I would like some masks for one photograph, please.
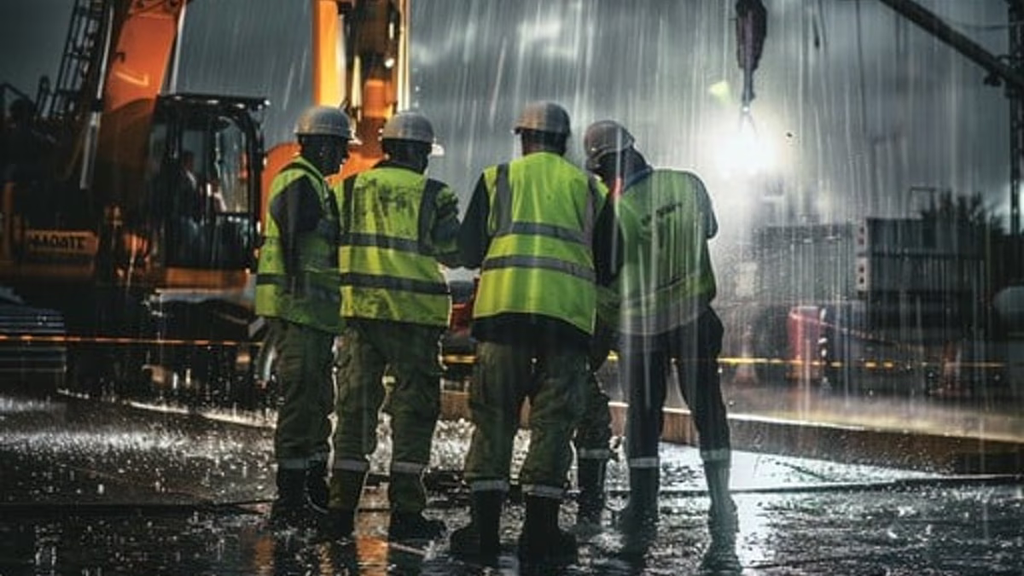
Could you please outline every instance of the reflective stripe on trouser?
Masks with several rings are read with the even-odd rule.
[[[630,461],[656,457],[663,423],[663,408],[669,371],[674,359],[681,394],[692,414],[698,435],[701,454],[704,461],[728,461],[731,457],[731,445],[726,410],[722,397],[718,367],[723,331],[722,325],[714,311],[709,309],[694,322],[655,337],[624,337],[620,354],[620,363],[628,400],[626,431],[626,452]]]
[[[573,440],[576,450],[577,459],[609,460],[612,455],[609,445],[612,435],[612,420],[608,404],[610,400],[596,374],[607,358],[613,343],[614,333],[599,322],[591,341],[591,347],[588,360],[590,372],[584,390],[584,411],[581,417]]]
[[[279,349],[276,372],[281,391],[281,402],[279,407],[274,441],[276,458],[282,466],[305,469],[310,462],[316,460],[323,461],[330,450],[330,415],[334,398],[334,384],[331,372],[335,335],[311,327],[272,318],[269,328],[277,333],[273,339]]]
[[[489,481],[508,481],[514,437],[518,427],[520,408],[524,399],[531,398],[529,423],[530,441],[527,455],[519,475],[520,483],[536,491],[553,492],[563,490],[572,458],[570,440],[582,411],[582,394],[587,374],[585,353],[540,341],[534,346],[519,346],[482,342],[478,344],[474,376],[469,392],[469,404],[474,430],[465,466],[466,480],[475,488]]]
[[[391,416],[392,450],[392,476],[389,494],[392,509],[411,512],[422,511],[426,504],[426,496],[419,473],[406,473],[409,465],[426,465],[429,461],[433,434],[440,411],[440,378],[442,371],[439,356],[440,328],[393,322],[350,320],[343,332],[339,366],[336,411],[338,421],[333,439],[336,461],[365,461],[377,446],[378,413],[381,407]],[[386,370],[395,381],[386,394],[382,380]]]

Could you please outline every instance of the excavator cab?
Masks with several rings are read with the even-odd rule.
[[[149,254],[156,269],[241,270],[254,268],[255,240],[257,236],[263,147],[260,128],[253,114],[262,110],[267,104],[261,99],[195,95],[176,95],[158,98],[148,141],[146,183],[139,208],[143,213],[139,215],[151,237],[153,248]]]

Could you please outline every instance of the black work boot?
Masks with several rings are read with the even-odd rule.
[[[428,540],[437,538],[444,533],[446,526],[443,521],[425,518],[421,512],[410,512],[392,511],[389,524],[389,540],[412,540],[419,539]]]
[[[358,508],[365,480],[366,473],[334,468],[329,483],[328,511],[323,531],[328,538],[336,540],[351,538],[354,531],[355,515]]]
[[[353,537],[356,509],[329,508],[326,515],[325,520],[321,523],[323,535],[330,540],[346,540]]]
[[[623,532],[634,535],[653,534],[656,530],[658,518],[658,494],[660,486],[660,469],[656,467],[650,468],[638,468],[630,467],[629,472],[629,478],[630,492],[626,506],[619,513],[617,519],[617,527]]]
[[[742,567],[735,551],[738,528],[738,516],[736,506],[729,492],[729,474],[730,470],[728,462],[706,462],[704,468],[711,504],[709,511],[708,525],[711,542],[703,557],[701,565],[702,570],[724,573],[741,573]]]
[[[530,565],[562,566],[577,562],[577,543],[574,536],[562,530],[559,526],[558,517],[561,501],[556,499],[527,495],[525,498],[526,516],[522,532],[519,538],[518,555],[522,563]]]
[[[315,513],[322,514],[326,514],[328,507],[328,499],[329,495],[327,473],[327,462],[314,462],[307,466],[305,484],[306,494],[308,498],[308,503]]]
[[[500,550],[499,530],[502,507],[506,496],[505,491],[474,491],[472,495],[470,524],[453,532],[449,538],[450,551],[453,555],[483,564],[496,566]]]
[[[577,481],[579,489],[577,519],[577,524],[600,524],[601,516],[605,506],[605,498],[604,489],[606,473],[606,459],[578,459]]]
[[[273,529],[284,529],[304,527],[306,512],[305,483],[306,472],[302,469],[283,469],[279,467],[276,474],[277,498],[272,502],[270,520]]]

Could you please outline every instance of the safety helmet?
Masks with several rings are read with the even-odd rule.
[[[358,143],[352,132],[351,123],[348,117],[340,108],[329,106],[318,105],[307,108],[300,116],[295,128],[296,136],[315,135],[334,136]]]
[[[444,153],[444,148],[437,143],[432,125],[426,117],[416,112],[410,111],[404,111],[396,114],[389,119],[384,126],[381,133],[381,140],[402,140],[426,143],[431,145],[431,155],[440,156]]]
[[[600,120],[589,125],[584,134],[583,145],[587,159],[586,164],[587,169],[593,171],[598,169],[600,158],[610,153],[619,153],[633,146],[635,140],[628,130],[616,121],[610,120]]]
[[[528,104],[523,110],[514,126],[514,132],[518,133],[522,130],[531,130],[568,136],[570,132],[570,117],[564,108],[552,102],[541,101]]]

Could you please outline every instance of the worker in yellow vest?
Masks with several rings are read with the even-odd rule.
[[[277,496],[270,511],[273,525],[280,527],[310,527],[326,513],[327,497],[326,471],[330,448],[330,416],[334,394],[332,367],[335,336],[340,332],[338,256],[339,216],[337,204],[325,176],[338,172],[347,157],[347,144],[353,140],[349,118],[338,108],[317,105],[303,112],[295,129],[300,151],[273,179],[264,220],[265,228],[257,270],[255,312],[269,321],[270,338],[278,352],[276,373],[282,394],[274,440],[275,447]]]
[[[530,447],[519,474],[527,513],[519,540],[519,557],[526,564],[556,565],[574,562],[577,550],[575,537],[559,528],[558,516],[573,455],[571,441],[582,412],[585,383],[589,374],[587,356],[595,320],[597,283],[610,283],[611,265],[610,231],[615,229],[604,186],[564,158],[570,130],[569,116],[561,106],[550,102],[537,102],[526,106],[515,125],[523,157],[485,169],[477,184],[458,239],[463,266],[480,269],[479,287],[474,305],[472,332],[478,343],[469,403],[474,430],[465,465],[465,478],[472,492],[470,524],[454,532],[450,539],[451,553],[493,565],[498,555],[500,515],[509,486],[513,440],[519,425],[519,409],[526,398],[530,400]]]
[[[619,123],[606,119],[590,125],[583,136],[588,169],[600,176],[615,198],[615,212],[624,237],[624,263],[614,285],[619,294],[619,367],[627,395],[626,450],[629,466],[630,496],[619,523],[626,534],[653,533],[657,522],[660,464],[658,451],[669,370],[675,364],[681,393],[693,414],[711,503],[708,522],[712,543],[704,559],[704,569],[740,570],[735,553],[735,537],[738,527],[736,507],[729,491],[731,445],[725,405],[723,401],[717,362],[722,347],[723,325],[711,306],[717,290],[707,241],[716,234],[718,226],[710,198],[700,178],[688,171],[652,168],[634,146],[634,137]]]
[[[391,419],[392,447],[388,489],[390,508],[389,537],[394,540],[438,537],[446,528],[441,520],[425,518],[426,496],[421,477],[429,461],[434,431],[440,411],[441,380],[440,339],[449,322],[451,298],[443,267],[458,266],[456,239],[459,227],[457,197],[445,183],[426,177],[429,156],[442,150],[436,143],[433,127],[426,117],[416,112],[402,112],[389,119],[382,130],[382,146],[387,158],[369,170],[346,179],[336,187],[343,229],[340,257],[342,289],[341,314],[346,321],[340,354],[330,499],[331,535],[337,539],[350,536],[368,468],[367,456],[377,448],[378,414],[382,407]],[[386,392],[382,380],[386,371],[393,379],[393,386]]]

